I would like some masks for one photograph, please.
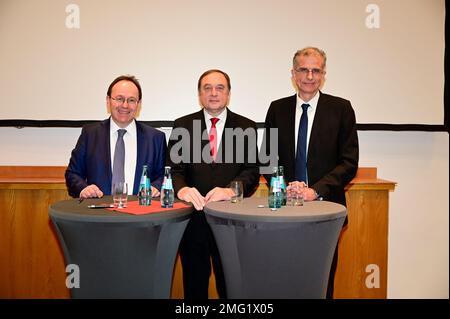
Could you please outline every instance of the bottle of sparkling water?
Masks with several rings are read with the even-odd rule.
[[[144,165],[140,181],[139,192],[138,196],[139,200],[139,205],[143,206],[147,206],[151,205],[151,186],[149,174],[147,167],[147,165]]]
[[[282,195],[280,181],[278,174],[278,167],[273,167],[273,171],[271,179],[269,192],[268,201],[269,208],[279,208],[281,207],[282,199]]]
[[[278,169],[278,177],[280,182],[280,186],[282,195],[282,200],[281,204],[282,206],[286,206],[287,198],[286,188],[286,184],[284,178],[284,168],[283,166],[279,166]]]
[[[161,207],[166,208],[171,208],[173,207],[174,199],[174,193],[171,175],[171,169],[170,165],[165,167],[164,179],[163,184],[161,190]]]

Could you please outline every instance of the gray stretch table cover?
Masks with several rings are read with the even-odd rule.
[[[216,202],[207,204],[204,210],[216,240],[223,264],[228,298],[325,298],[330,268],[340,232],[346,216],[346,208],[342,205],[325,201],[305,202],[304,206],[285,206],[275,211],[271,211],[267,206],[267,198],[247,198],[240,204],[232,204],[228,202]],[[264,208],[257,207],[264,204]]]
[[[161,208],[162,212],[143,215],[124,214],[104,209],[88,209],[87,205],[113,202],[111,197],[107,196],[101,199],[88,199],[79,204],[77,200],[67,200],[58,202],[50,206],[49,214],[56,228],[60,242],[64,252],[66,264],[75,264],[79,266],[80,272],[80,288],[71,289],[72,298],[170,298],[170,293],[173,269],[178,246],[192,212],[192,207],[168,211]],[[152,205],[160,205],[160,201],[152,201]],[[137,200],[130,196],[128,200]]]

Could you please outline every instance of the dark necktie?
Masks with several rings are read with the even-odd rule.
[[[211,118],[212,125],[210,131],[209,136],[211,152],[211,155],[213,159],[213,161],[215,161],[217,153],[217,146],[218,148],[217,141],[217,133],[216,124],[219,120],[219,118]]]
[[[306,152],[307,146],[307,139],[308,119],[307,110],[310,105],[308,104],[302,104],[302,109],[303,111],[300,119],[300,123],[298,132],[297,147],[295,169],[295,180],[300,181],[307,182],[307,156]]]
[[[116,143],[114,154],[113,168],[112,177],[112,185],[111,185],[113,188],[113,185],[119,182],[124,182],[124,173],[125,151],[125,147],[123,137],[126,132],[126,130],[124,129],[120,129],[116,132],[118,132],[118,137]]]

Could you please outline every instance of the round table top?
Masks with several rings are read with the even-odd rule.
[[[268,206],[268,202],[267,198],[246,198],[240,203],[232,203],[228,201],[214,202],[209,203],[205,206],[204,210],[207,215],[229,219],[245,221],[283,222],[290,221],[296,221],[300,222],[307,221],[320,221],[336,219],[347,216],[346,207],[340,204],[327,201],[311,201],[305,202],[303,206],[283,206],[275,210],[271,210]]]
[[[141,215],[136,215],[118,212],[104,208],[89,208],[90,205],[112,204],[112,196],[105,196],[102,198],[98,198],[86,199],[81,202],[77,199],[70,199],[57,202],[49,206],[49,215],[55,217],[67,220],[80,221],[105,222],[124,222],[159,221],[163,222],[175,219],[182,220],[189,218],[191,213],[193,212],[193,206],[189,203],[184,203],[190,206],[188,207],[171,209],[161,208],[159,199],[152,199],[152,205],[157,205],[160,209],[160,211]],[[137,196],[128,196],[128,201],[132,201],[137,200]]]

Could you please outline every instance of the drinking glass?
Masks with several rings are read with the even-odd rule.
[[[303,193],[303,188],[304,187],[296,185],[292,185],[287,192],[287,205],[290,206],[303,206],[304,202]]]
[[[114,207],[117,208],[123,208],[127,207],[128,187],[127,183],[123,182],[120,182],[113,185],[113,195]]]
[[[242,181],[232,181],[230,185],[230,188],[233,190],[234,194],[231,198],[231,203],[241,203],[243,200],[243,186]]]

